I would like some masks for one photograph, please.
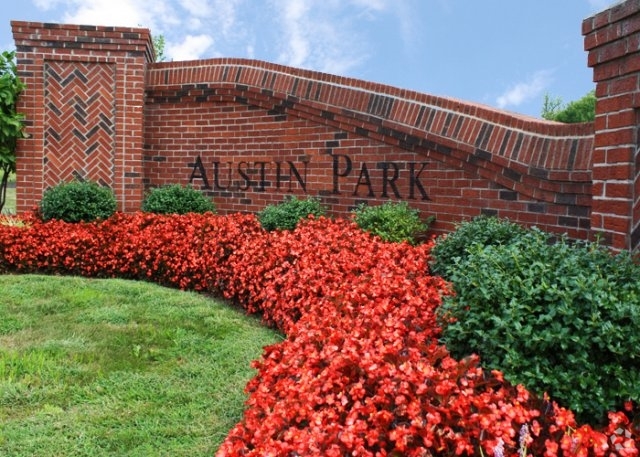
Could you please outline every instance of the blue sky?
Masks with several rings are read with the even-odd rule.
[[[581,97],[594,88],[581,33],[581,21],[612,4],[613,0],[231,0],[23,0],[4,2],[0,10],[0,50],[14,48],[9,20],[21,20],[83,24],[139,26],[150,28],[153,34],[164,34],[168,61],[216,57],[240,57],[257,59],[388,84],[402,88],[486,104],[490,106],[539,117],[545,92],[566,102]]]

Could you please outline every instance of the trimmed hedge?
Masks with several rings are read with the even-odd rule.
[[[478,245],[482,247],[509,244],[526,234],[527,230],[520,225],[494,216],[478,216],[472,220],[458,224],[454,232],[439,236],[434,247],[431,252],[432,260],[430,264],[431,272],[448,279],[456,272],[458,263],[465,260],[470,249],[474,249]]]
[[[66,183],[62,183],[46,190],[39,205],[39,211],[44,221],[55,219],[73,223],[82,222],[88,222],[100,219],[107,219],[115,213],[117,206],[115,195],[110,188],[101,186],[94,182],[88,181],[74,181]]]
[[[353,219],[360,228],[374,235],[378,236],[383,240],[389,242],[407,242],[414,245],[418,244],[418,240],[423,237],[428,228],[429,224],[433,219],[432,217],[423,222],[420,218],[418,210],[409,207],[408,202],[393,202],[389,201],[377,206],[360,205],[352,211]]]
[[[563,405],[573,410],[581,421],[600,423],[607,421],[607,412],[623,407],[626,400],[640,401],[640,283],[640,269],[627,254],[612,255],[605,248],[592,243],[569,243],[564,237],[554,241],[550,234],[535,229],[524,230],[507,221],[485,219],[464,225],[462,234],[455,233],[444,240],[440,250],[440,263],[450,253],[460,249],[447,249],[462,240],[470,241],[464,252],[448,257],[449,264],[439,264],[453,283],[455,294],[447,298],[438,313],[444,329],[441,340],[457,358],[479,353],[486,368],[501,370],[510,382],[523,384],[540,395],[546,392]]]
[[[279,230],[293,230],[301,220],[310,217],[319,217],[325,215],[325,209],[318,198],[310,197],[303,199],[299,199],[294,196],[289,196],[281,203],[265,207],[262,211],[258,213],[258,218],[263,228],[268,231]]]
[[[214,203],[200,192],[190,186],[183,187],[179,184],[175,184],[151,189],[145,198],[142,204],[142,211],[160,214],[176,214],[216,212],[216,207]]]

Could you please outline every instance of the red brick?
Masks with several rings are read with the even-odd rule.
[[[608,232],[626,235],[629,231],[630,227],[630,222],[628,218],[619,217],[605,213],[602,215],[603,221],[603,229]]]
[[[594,68],[593,82],[598,82],[611,79],[619,76],[623,74],[621,71],[621,63],[617,61],[611,61],[601,64],[597,64],[590,59],[589,61],[593,63],[589,66],[595,67]]]
[[[628,110],[610,113],[606,117],[606,125],[605,129],[617,129],[628,126],[632,126],[636,125],[637,121],[637,115],[634,110],[628,108]]]
[[[624,93],[633,92],[637,91],[639,87],[638,82],[638,74],[633,74],[619,78],[618,78],[608,83],[608,94],[617,94]]]
[[[623,198],[628,199],[633,197],[633,185],[629,182],[606,182],[606,191],[604,197],[612,199],[616,199]]]
[[[624,145],[633,144],[635,139],[635,128],[620,128],[622,129],[600,131],[596,132],[594,144],[596,148],[609,146],[612,145]]]
[[[633,168],[628,164],[608,164],[610,165],[598,166],[594,166],[592,173],[592,177],[594,181],[615,180],[628,180],[633,178]]]

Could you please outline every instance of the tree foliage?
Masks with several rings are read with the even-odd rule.
[[[592,122],[595,118],[595,108],[596,100],[595,91],[592,90],[580,99],[563,104],[562,99],[558,97],[552,98],[549,94],[545,94],[541,115],[543,119],[567,123]]]
[[[165,49],[165,39],[164,35],[160,34],[161,35],[152,35],[152,41],[154,49],[156,62],[162,62],[166,60]]]
[[[0,56],[0,212],[6,201],[6,192],[9,175],[16,172],[16,157],[15,152],[17,139],[25,137],[23,120],[24,116],[16,111],[16,105],[17,99],[24,86],[17,74],[14,51],[4,51]]]

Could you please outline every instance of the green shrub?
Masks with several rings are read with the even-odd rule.
[[[87,222],[99,219],[107,219],[115,213],[117,206],[115,195],[110,188],[101,186],[94,182],[88,181],[74,181],[67,183],[62,183],[46,190],[43,195],[39,208],[40,213],[43,220],[56,219],[74,223],[83,221]]]
[[[464,259],[455,259],[455,269],[450,270],[456,296],[447,297],[439,311],[439,318],[443,327],[442,341],[455,356],[461,358],[473,353],[479,354],[486,368],[501,370],[510,382],[522,384],[538,394],[547,393],[561,404],[573,410],[580,421],[597,424],[605,419],[607,411],[622,407],[624,400],[640,401],[640,283],[640,269],[626,253],[613,257],[605,248],[589,243],[570,244],[564,239],[550,244],[550,236],[538,230],[531,230],[508,244],[486,245],[478,243],[470,245]]]
[[[215,212],[216,208],[214,203],[200,192],[189,186],[184,187],[178,184],[175,184],[152,189],[145,198],[142,205],[142,211],[159,214],[178,214]]]
[[[401,242],[405,241],[411,244],[417,244],[417,238],[425,232],[428,228],[429,222],[425,222],[421,221],[418,210],[410,208],[406,202],[393,202],[389,201],[381,205],[373,206],[369,206],[362,204],[352,211],[354,220],[359,227],[364,230],[378,236],[385,241],[390,242]]]
[[[432,261],[430,267],[432,272],[448,279],[456,267],[455,261],[467,258],[469,248],[476,245],[483,246],[509,244],[528,232],[525,228],[513,222],[493,216],[478,216],[472,220],[459,224],[454,232],[438,237],[435,245],[431,252]]]
[[[326,212],[319,199],[312,197],[305,199],[298,199],[294,196],[290,196],[281,203],[274,205],[269,205],[257,214],[263,228],[268,231],[272,231],[277,229],[286,230],[293,230],[297,225],[300,220],[306,218],[310,215],[317,217],[324,215]]]

